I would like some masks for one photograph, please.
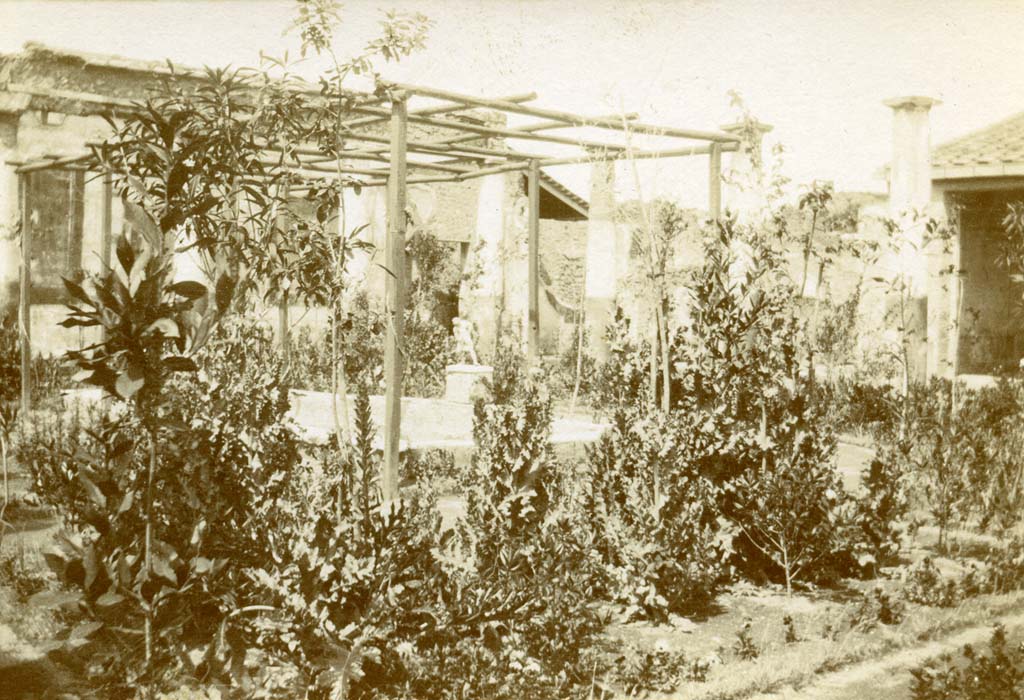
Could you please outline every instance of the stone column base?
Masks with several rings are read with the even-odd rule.
[[[446,366],[446,377],[445,400],[464,403],[472,403],[483,390],[482,381],[491,379],[493,375],[493,367],[484,365],[458,364]]]

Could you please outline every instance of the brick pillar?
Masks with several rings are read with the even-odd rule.
[[[926,213],[931,200],[930,143],[929,110],[938,102],[932,98],[912,96],[888,99],[883,103],[893,110],[893,152],[889,182],[889,216],[899,222],[901,234],[898,250],[891,258],[888,265],[894,272],[905,276],[910,287],[909,331],[911,335],[910,378],[916,381],[924,381],[927,376],[929,331],[933,331],[937,335],[937,328],[928,328],[928,260],[923,245],[924,221],[915,219],[915,213]]]
[[[586,252],[585,305],[586,321],[591,348],[598,359],[607,359],[608,348],[605,338],[605,331],[614,314],[617,277],[620,272],[616,254],[619,247],[613,216],[614,212],[615,166],[613,161],[592,163]]]

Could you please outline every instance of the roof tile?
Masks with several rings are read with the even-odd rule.
[[[992,125],[935,147],[932,152],[932,167],[942,167],[989,164],[994,163],[1024,163],[1024,111]]]

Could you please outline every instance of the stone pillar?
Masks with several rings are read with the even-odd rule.
[[[18,176],[13,165],[7,165],[7,160],[17,160],[17,146],[18,112],[0,112],[0,319],[8,313],[17,311],[19,297],[20,265],[20,243],[18,225],[20,214]]]
[[[605,330],[614,316],[617,281],[620,270],[617,259],[617,249],[621,247],[613,219],[615,207],[614,195],[615,185],[615,164],[611,160],[592,163],[591,170],[590,199],[585,264],[585,315],[590,344],[597,358],[603,360],[608,357],[608,348],[605,338]]]
[[[899,223],[900,235],[895,253],[891,258],[888,265],[893,273],[904,276],[909,288],[908,330],[910,334],[910,378],[916,381],[924,381],[927,375],[929,331],[938,331],[928,327],[928,259],[923,245],[925,221],[921,215],[926,214],[931,201],[930,142],[929,111],[938,101],[928,97],[910,96],[886,100],[884,104],[893,109],[893,153],[889,181],[889,216]]]
[[[751,223],[757,221],[766,210],[767,200],[766,182],[764,182],[763,137],[774,128],[770,125],[753,120],[721,126],[722,130],[741,138],[740,148],[729,153],[728,161],[722,174],[723,180],[721,199],[723,209],[733,213],[741,223]]]
[[[479,355],[489,355],[494,347],[499,321],[499,305],[502,300],[504,281],[504,213],[506,178],[501,174],[482,177],[478,198],[475,235],[467,259],[468,278],[461,283],[459,298],[459,316],[474,323],[478,336],[476,348]]]

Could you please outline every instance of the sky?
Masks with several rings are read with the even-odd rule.
[[[426,48],[401,63],[381,66],[387,78],[487,96],[537,92],[536,105],[596,114],[637,111],[645,122],[713,130],[738,118],[728,94],[736,90],[755,117],[774,126],[767,143],[784,145],[784,171],[796,185],[818,179],[833,180],[838,190],[885,191],[879,172],[891,153],[891,111],[881,103],[886,98],[914,94],[938,98],[942,103],[932,110],[932,141],[937,144],[1024,110],[1024,0],[794,0],[775,2],[747,0],[391,0],[349,0],[343,3],[343,25],[335,47],[340,56],[351,55],[375,35],[376,24],[386,9],[423,13],[433,21]],[[26,41],[142,59],[169,59],[185,65],[255,65],[260,52],[298,57],[298,36],[284,32],[294,16],[293,1],[185,0],[43,2],[0,0],[0,52],[16,52]],[[706,197],[706,159],[642,163],[639,181],[645,196],[669,196],[694,205]],[[586,197],[588,175],[584,167],[553,172]],[[634,193],[637,180],[619,166],[620,197]],[[312,77],[322,65],[310,59],[296,69]]]

